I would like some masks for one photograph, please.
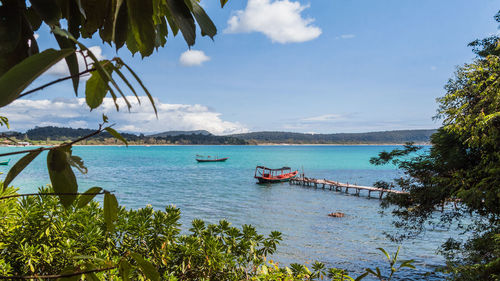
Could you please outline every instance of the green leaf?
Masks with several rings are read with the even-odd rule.
[[[75,92],[75,95],[78,96],[78,89],[80,77],[79,76],[79,69],[77,57],[76,52],[72,53],[74,54],[71,54],[65,58],[66,63],[68,67],[70,74],[72,77],[73,88]],[[65,37],[57,35],[55,35],[56,40],[61,49],[72,48],[76,51],[76,46],[74,42],[73,42],[69,39]]]
[[[141,103],[140,99],[136,92],[134,88],[128,80],[123,74],[119,68],[119,67],[114,66],[114,70],[126,84],[133,93],[135,96],[139,104]]]
[[[365,278],[369,273],[370,272],[366,272],[356,278],[355,281],[359,281]]]
[[[113,37],[112,39],[116,46],[116,50],[120,49],[124,44],[127,40],[127,37],[129,28],[128,19],[127,6],[126,2],[123,2],[120,7],[117,14],[114,22],[113,31]],[[130,51],[134,54],[135,52]]]
[[[186,3],[190,3],[191,5],[191,10],[199,26],[200,26],[202,35],[207,35],[213,39],[217,32],[216,26],[198,3],[196,0],[185,0]]]
[[[106,60],[102,62],[99,61],[92,51],[88,49],[85,45],[76,40],[69,32],[58,27],[54,26],[51,31],[54,33],[68,38],[75,42],[80,48],[80,49],[85,50],[87,55],[91,58],[93,62],[93,66],[101,76],[103,80],[110,81],[113,85],[120,93],[123,96],[124,100],[129,108],[132,106],[130,104],[123,93],[114,80],[112,79],[110,71],[112,71],[112,67],[108,65],[111,62]],[[115,103],[116,110],[120,110],[117,101],[116,96],[112,88],[106,82],[105,84],[109,91]]]
[[[128,143],[126,139],[119,133],[117,131],[110,127],[103,128],[109,133],[115,138],[121,141],[127,146],[128,146]]]
[[[97,187],[92,187],[79,196],[77,204],[78,209],[79,208],[81,208],[85,206],[94,198],[95,198],[96,194],[101,192],[103,188],[95,186]]]
[[[128,281],[130,280],[129,275],[130,275],[131,265],[127,260],[123,259],[119,262],[119,274],[123,281]]]
[[[76,0],[76,5],[77,3],[80,12],[85,19],[87,18],[85,17],[87,17],[84,9],[81,3],[81,0]]]
[[[73,155],[69,155],[68,159],[68,163],[73,167],[77,168],[82,174],[86,174],[88,171],[87,167],[85,166],[83,161],[81,157]]]
[[[105,96],[108,90],[107,81],[104,81],[100,73],[96,71],[91,72],[91,76],[86,83],[85,92],[85,96],[87,105],[92,109],[99,107],[102,103]]]
[[[153,264],[148,261],[147,261],[140,255],[136,253],[131,253],[131,257],[135,260],[143,273],[146,277],[147,278],[153,281],[160,280],[160,276]]]
[[[20,159],[9,171],[4,181],[3,185],[3,189],[5,192],[5,190],[15,177],[31,163],[41,152],[41,150],[37,151],[34,151],[29,153]]]
[[[385,249],[381,248],[376,248],[379,250],[384,254],[389,262],[391,262],[391,258],[389,254]]]
[[[153,107],[153,108],[156,115],[157,117],[158,115],[154,100],[152,96],[143,83],[136,73],[126,64],[121,60],[120,59],[120,63],[126,67],[140,85],[148,97]]]
[[[25,12],[26,17],[31,26],[34,31],[38,30],[42,22],[42,20],[38,14],[36,12],[33,7],[29,7]]]
[[[57,1],[55,0],[30,0],[31,4],[31,5],[45,22],[52,25],[58,24],[59,20],[62,16],[60,7],[57,5]]]
[[[108,5],[111,0],[86,0],[81,2],[81,6],[84,11],[86,11],[86,20],[82,24],[81,31],[82,37],[87,38],[91,38],[94,33],[100,28],[101,28],[105,21],[108,16]]]
[[[62,59],[74,53],[74,49],[65,49],[58,51],[52,49],[48,49],[38,54],[32,55],[13,67],[0,77],[0,89],[2,89],[0,96],[0,107],[2,107],[17,99],[23,90],[27,87],[38,77],[51,67]]]
[[[129,35],[133,35],[138,49],[142,56],[143,57],[149,56],[153,52],[154,48],[154,44],[155,34],[154,25],[152,17],[153,12],[152,1],[134,0],[127,0],[128,18],[128,22],[130,26],[131,33]]]
[[[60,147],[60,148],[49,150],[47,157],[47,166],[50,178],[53,188],[56,193],[76,193],[78,189],[76,178],[68,162],[68,151],[72,147]],[[69,207],[76,198],[76,195],[58,195],[61,203],[65,207]]]
[[[194,20],[190,11],[186,4],[181,0],[165,0],[168,6],[173,19],[181,31],[186,42],[190,46],[194,45],[195,41],[196,33],[196,29],[195,25]]]
[[[404,261],[401,263],[400,268],[408,267],[409,268],[415,269],[416,268],[413,264],[414,260],[412,259],[413,260],[408,260]]]
[[[223,8],[228,1],[229,0],[220,0],[221,8]]]
[[[118,216],[118,202],[115,196],[115,195],[112,194],[108,192],[104,194],[104,217],[108,232],[112,232],[114,229],[114,222],[117,220]]]
[[[94,273],[89,273],[85,274],[85,276],[86,280],[91,281],[100,281],[100,278]]]

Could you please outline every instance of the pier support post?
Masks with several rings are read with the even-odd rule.
[[[369,190],[368,193],[368,198],[370,198],[371,194],[371,190]]]
[[[381,191],[380,194],[379,199],[382,199],[383,193],[385,192]]]

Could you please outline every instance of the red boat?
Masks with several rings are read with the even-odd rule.
[[[254,178],[258,179],[258,183],[275,183],[288,181],[298,175],[298,170],[292,172],[290,167],[284,167],[277,169],[272,169],[262,166],[257,166],[255,172]]]

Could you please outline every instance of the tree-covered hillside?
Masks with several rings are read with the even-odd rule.
[[[286,132],[257,132],[242,134],[231,135],[251,142],[262,143],[280,143],[303,144],[307,143],[312,144],[362,144],[403,143],[408,142],[425,143],[429,142],[431,135],[437,130],[399,130],[395,131],[370,132],[366,133],[348,133],[326,134],[309,134]]]
[[[245,141],[238,138],[226,136],[218,136],[202,133],[194,133],[185,132],[185,134],[181,134],[160,136],[148,136],[126,133],[122,133],[122,136],[129,142],[133,144],[206,144],[223,145],[227,144],[236,145],[242,145],[249,144]],[[90,134],[95,130],[78,128],[79,129],[60,127],[48,126],[46,127],[36,127],[27,131],[26,134],[28,140],[35,141],[67,141],[77,139]],[[107,132],[103,132],[89,139],[85,144],[113,144],[117,141]]]

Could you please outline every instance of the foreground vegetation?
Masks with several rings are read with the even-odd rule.
[[[274,280],[353,280],[346,271],[334,268],[326,268],[324,264],[317,262],[313,264],[311,269],[299,264],[292,264],[288,267],[281,267],[267,257],[275,252],[282,238],[280,232],[272,232],[266,237],[257,233],[256,229],[248,225],[243,225],[241,229],[232,226],[224,219],[217,224],[207,224],[200,220],[194,220],[188,232],[182,234],[180,228],[180,210],[171,206],[166,207],[164,211],[156,211],[149,207],[136,210],[118,209],[117,218],[110,229],[106,217],[106,210],[100,207],[98,202],[90,201],[93,196],[82,195],[67,208],[62,207],[56,196],[51,196],[52,188],[40,188],[38,196],[4,198],[0,200],[0,278],[7,276],[45,276],[71,274],[85,272],[71,276],[78,281],[82,275],[88,280]],[[388,253],[382,250],[388,261],[391,269],[381,273],[380,269],[368,270],[356,280],[360,280],[370,274],[386,280],[401,268],[414,268],[411,261],[397,261],[397,254],[391,258]],[[16,195],[15,189],[9,188],[0,193],[0,197]]]

